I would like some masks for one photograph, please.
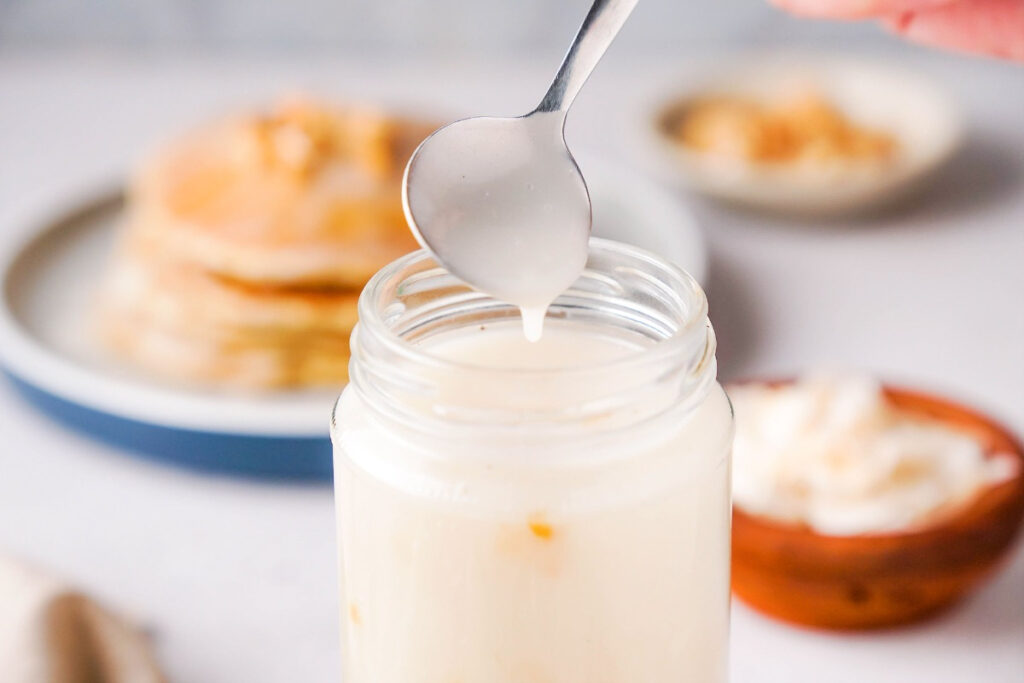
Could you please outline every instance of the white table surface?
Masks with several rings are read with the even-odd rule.
[[[862,368],[971,402],[1024,431],[1024,67],[905,51],[899,53],[947,84],[966,108],[970,137],[965,150],[918,201],[871,221],[795,224],[695,203],[712,247],[711,314],[719,333],[722,374],[727,377],[788,373],[823,365]],[[173,681],[193,683],[332,683],[339,680],[332,496],[329,487],[260,484],[199,476],[138,461],[63,429],[31,409],[0,382],[0,549],[48,566],[145,624],[154,634],[158,655]],[[82,189],[122,175],[128,164],[168,131],[280,92],[299,89],[433,106],[439,112],[517,113],[528,109],[546,84],[551,67],[396,65],[361,65],[324,60],[289,64],[215,60],[134,59],[95,56],[0,57],[0,234],[6,239],[24,228],[24,219]],[[733,680],[742,683],[1024,682],[1024,553],[1019,548],[1012,563],[988,587],[955,611],[922,627],[869,635],[831,635],[786,627],[735,606],[732,638]],[[584,92],[570,120],[570,141],[625,159],[636,158],[635,129],[647,98],[668,75],[697,73],[697,64],[680,60],[676,65],[608,60]]]

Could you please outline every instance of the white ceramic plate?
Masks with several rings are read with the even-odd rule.
[[[92,197],[34,222],[26,239],[6,247],[0,261],[0,361],[21,384],[72,406],[81,406],[95,413],[167,428],[217,434],[296,438],[326,437],[330,409],[337,391],[284,391],[258,395],[231,393],[163,384],[116,360],[95,343],[88,320],[99,276],[106,264],[123,205],[119,192]],[[593,196],[596,235],[639,245],[676,262],[701,281],[705,275],[707,262],[703,239],[693,220],[676,198],[633,172],[584,156],[581,163]]]
[[[663,99],[646,122],[649,146],[662,175],[694,191],[723,200],[773,211],[825,215],[853,212],[893,201],[914,187],[951,156],[963,137],[958,106],[932,82],[895,64],[809,54],[751,58],[713,68],[697,83],[673,93],[670,87],[663,90]],[[789,92],[810,89],[821,93],[855,121],[890,132],[901,146],[896,161],[884,168],[836,167],[812,170],[728,160],[692,152],[672,140],[659,128],[658,121],[666,110],[698,96],[719,94],[768,99]]]

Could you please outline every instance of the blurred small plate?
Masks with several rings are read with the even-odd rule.
[[[65,211],[30,222],[27,237],[3,250],[0,259],[0,361],[16,387],[35,405],[65,424],[136,453],[198,469],[243,475],[297,479],[328,479],[331,475],[331,446],[328,435],[329,414],[338,391],[284,391],[248,394],[165,384],[120,361],[96,342],[90,322],[97,285],[110,253],[116,228],[122,217],[123,195],[119,190],[88,196]],[[706,273],[706,255],[701,233],[677,199],[629,170],[584,157],[582,163],[594,200],[595,234],[632,243],[658,253],[684,267],[700,281]]]
[[[648,121],[648,137],[655,161],[664,175],[694,191],[717,199],[775,212],[817,215],[837,215],[871,208],[894,201],[918,185],[952,155],[962,140],[962,125],[959,110],[953,100],[928,79],[888,63],[808,54],[752,58],[716,68],[696,85],[664,99]],[[697,98],[715,94],[768,99],[796,90],[808,90],[819,93],[857,123],[887,131],[901,146],[894,163],[884,168],[837,165],[814,168],[744,162],[693,152],[667,135],[662,125],[663,116]]]

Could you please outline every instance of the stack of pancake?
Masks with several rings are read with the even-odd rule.
[[[268,115],[236,117],[187,135],[156,154],[140,171],[129,195],[128,216],[102,296],[100,326],[103,339],[121,356],[168,377],[213,384],[263,388],[342,384],[347,379],[348,337],[356,321],[356,302],[361,289],[375,270],[416,247],[403,216],[400,187],[405,161],[432,126],[387,116],[375,111],[296,101],[283,104]]]

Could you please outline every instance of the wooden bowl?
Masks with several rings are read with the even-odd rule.
[[[985,488],[970,504],[931,524],[908,531],[851,536],[828,536],[807,528],[749,514],[734,505],[732,541],[732,587],[736,595],[759,611],[783,620],[807,626],[835,629],[867,629],[889,627],[914,622],[938,613],[966,595],[992,573],[1010,549],[1024,519],[1024,447],[1008,431],[990,419],[958,404],[916,392],[888,387],[884,391],[891,404],[910,415],[934,419],[970,433],[982,443],[988,456],[1004,452],[1020,459],[1016,474],[1010,480]]]

